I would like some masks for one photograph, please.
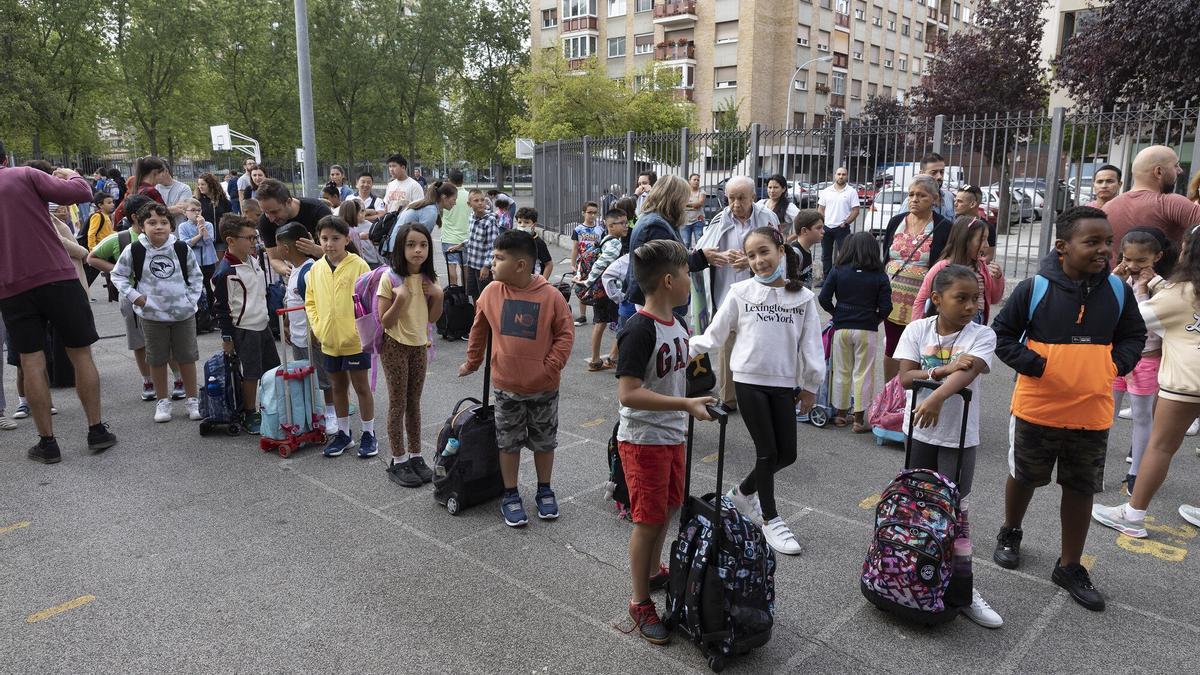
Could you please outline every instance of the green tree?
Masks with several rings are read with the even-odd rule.
[[[355,157],[380,150],[375,145],[387,123],[388,111],[384,94],[392,68],[379,72],[380,66],[387,63],[383,32],[376,17],[390,10],[396,4],[370,0],[363,0],[348,11],[346,5],[338,0],[316,0],[309,5],[312,34],[320,38],[311,40],[315,113],[317,125],[319,155],[353,164]]]

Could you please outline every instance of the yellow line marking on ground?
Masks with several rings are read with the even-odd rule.
[[[26,619],[26,623],[33,624],[43,620],[51,618],[60,614],[85,605],[90,603],[97,598],[92,595],[84,595],[67,602],[43,610],[30,615]]]
[[[1087,554],[1083,554],[1081,557],[1081,565],[1086,568],[1089,572],[1093,571],[1097,559],[1093,555]]]
[[[592,428],[596,427],[605,422],[605,418],[601,417],[584,422],[579,425],[582,428]]]
[[[1123,534],[1118,534],[1115,544],[1120,547],[1130,552],[1149,555],[1168,562],[1182,562],[1186,557],[1188,549],[1169,545],[1150,539],[1136,539]]]
[[[11,525],[0,528],[0,535],[6,534],[17,530],[25,528],[31,525],[31,521],[21,521]]]
[[[859,502],[858,506],[864,510],[870,510],[874,508],[882,498],[882,494],[874,494]]]
[[[714,452],[702,458],[701,461],[702,463],[709,464],[715,463],[719,457],[719,453]]]

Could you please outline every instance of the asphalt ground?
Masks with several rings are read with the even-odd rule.
[[[200,437],[193,422],[152,423],[153,403],[144,403],[116,304],[106,303],[97,284],[94,308],[102,340],[94,347],[103,382],[104,414],[121,443],[100,456],[86,454],[83,419],[72,390],[54,391],[63,463],[48,467],[25,460],[24,451],[34,440],[31,420],[0,436],[0,669],[14,673],[143,672],[702,672],[708,669],[699,651],[678,634],[670,646],[654,647],[623,631],[629,591],[627,545],[630,528],[604,500],[605,447],[616,413],[613,374],[585,371],[590,326],[578,329],[573,360],[563,376],[554,484],[563,517],[514,530],[503,525],[495,502],[451,516],[433,501],[430,487],[406,490],[386,479],[383,459],[325,458],[312,446],[287,459],[259,451],[256,437]],[[1093,523],[1087,549],[1093,580],[1108,596],[1108,611],[1092,614],[1048,580],[1058,551],[1057,486],[1039,490],[1028,514],[1021,570],[1001,570],[989,558],[1002,515],[1011,371],[998,362],[983,383],[983,436],[971,508],[976,585],[1005,619],[1005,627],[989,631],[961,618],[937,629],[914,628],[874,609],[859,593],[858,580],[871,531],[873,501],[902,465],[902,451],[845,430],[799,427],[799,461],[776,477],[781,510],[805,548],[799,557],[778,556],[776,625],[770,644],[728,665],[729,672],[1195,672],[1200,636],[1197,602],[1200,538],[1174,511],[1181,502],[1199,502],[1200,438],[1188,438],[1152,508],[1151,540],[1134,541]],[[424,392],[423,443],[431,451],[438,427],[458,399],[481,394],[482,376],[455,377],[466,344],[439,342]],[[729,424],[726,488],[751,468],[754,453],[742,419],[734,415]],[[704,422],[696,435],[695,487],[707,491],[715,481],[716,427]],[[1129,438],[1128,421],[1114,426],[1102,503],[1115,504]],[[382,447],[386,448],[386,387],[376,390]],[[535,483],[528,456],[520,480],[528,508]],[[200,338],[202,358],[218,351],[217,337]],[[14,369],[8,368],[4,386],[14,402]]]

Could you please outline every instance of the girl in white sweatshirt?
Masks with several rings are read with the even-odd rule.
[[[777,511],[774,495],[774,474],[796,461],[797,443],[795,417],[797,402],[802,412],[809,411],[826,372],[816,296],[802,284],[799,255],[785,244],[783,236],[775,228],[761,227],[750,232],[743,241],[744,252],[754,277],[732,284],[706,333],[690,340],[691,356],[718,350],[733,330],[738,336],[730,358],[738,406],[756,447],[757,461],[753,471],[727,494],[738,510],[762,528],[767,541],[778,552],[791,555],[800,554],[800,545]]]

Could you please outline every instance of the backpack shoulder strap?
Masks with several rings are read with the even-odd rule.
[[[132,233],[129,229],[119,231],[118,236],[118,244],[119,248],[118,255],[133,242]]]
[[[1049,287],[1049,280],[1042,275],[1038,274],[1033,279],[1033,286],[1027,314],[1027,322],[1032,320],[1035,310],[1043,299]]]
[[[141,278],[146,256],[146,248],[138,241],[133,241],[129,246],[131,253],[131,281],[134,288],[138,286]]]
[[[1126,296],[1126,286],[1123,280],[1115,274],[1110,274],[1108,280],[1116,298],[1118,305],[1118,320],[1123,313]]]
[[[188,273],[189,269],[188,264],[189,246],[182,241],[177,239],[173,247],[181,268],[182,276],[186,286],[188,283]]]

